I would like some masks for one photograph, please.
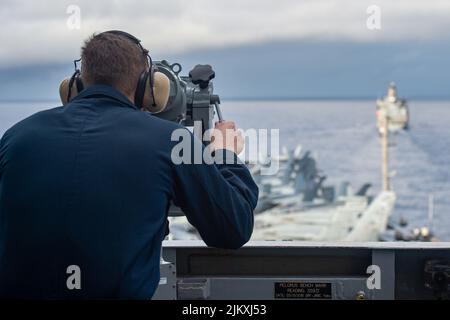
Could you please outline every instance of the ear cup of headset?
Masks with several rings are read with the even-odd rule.
[[[81,79],[78,74],[74,74],[73,76],[63,79],[61,83],[60,82],[59,90],[60,98],[63,105],[65,105],[74,97],[80,92],[82,91],[84,87]]]
[[[170,81],[166,75],[160,72],[155,72],[153,78],[153,88],[155,99],[155,105],[153,105],[153,99],[150,88],[150,80],[148,76],[146,80],[144,95],[142,104],[142,108],[152,113],[157,113],[164,110],[168,102],[170,91]],[[60,98],[63,105],[65,105],[82,90],[83,85],[80,78],[71,76],[62,80],[59,87]]]
[[[153,99],[150,87],[151,85],[150,76],[147,77],[145,86],[145,90],[143,99],[142,104],[142,108],[152,113],[158,113],[162,111],[166,108],[169,97],[170,91],[170,80],[166,75],[161,72],[156,71],[153,75],[153,92],[155,100],[154,102]]]

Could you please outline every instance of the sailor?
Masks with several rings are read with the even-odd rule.
[[[253,213],[258,197],[258,190],[248,170],[237,158],[243,147],[243,137],[237,133],[233,122],[223,122],[216,125],[212,145],[217,154],[224,154],[232,163],[175,164],[170,156],[176,142],[170,140],[174,130],[189,130],[179,125],[156,117],[137,106],[136,93],[143,73],[149,74],[150,62],[142,47],[131,38],[120,32],[107,32],[90,37],[82,49],[81,79],[84,89],[64,106],[39,112],[16,124],[5,133],[0,142],[0,297],[15,298],[102,298],[151,299],[159,281],[159,265],[162,242],[166,234],[168,208],[172,201],[183,210],[191,224],[195,226],[207,245],[221,248],[238,249],[250,239],[253,227]],[[158,92],[153,92],[152,100],[158,100]],[[221,132],[226,139],[215,139]],[[224,134],[227,129],[232,131],[233,135]],[[157,107],[161,100],[151,105]],[[158,90],[156,83],[151,89]]]

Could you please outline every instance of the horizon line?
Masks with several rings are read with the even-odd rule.
[[[221,98],[222,101],[359,101],[374,101],[380,98],[375,96],[275,96],[271,97],[251,96],[248,97],[244,96],[226,96]],[[61,100],[54,98],[20,98],[16,99],[6,98],[0,98],[0,103],[17,102],[57,102]],[[411,101],[446,101],[450,100],[450,96],[420,96],[411,96],[406,98],[406,100]]]

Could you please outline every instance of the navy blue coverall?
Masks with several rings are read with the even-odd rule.
[[[161,245],[166,233],[168,209],[171,199],[182,208],[191,224],[195,226],[207,245],[222,248],[239,248],[249,240],[253,227],[253,210],[257,203],[258,190],[247,168],[241,164],[174,164],[171,160],[171,150],[177,142],[171,141],[172,131],[183,127],[139,110],[120,92],[107,85],[95,85],[85,89],[66,106],[39,112],[16,124],[5,133],[0,144],[0,297],[15,298],[113,298],[150,299],[159,283],[159,266]],[[67,287],[68,267],[74,265],[79,267],[81,289]]]

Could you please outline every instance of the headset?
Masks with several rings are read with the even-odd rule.
[[[149,68],[140,74],[134,98],[134,104],[140,109],[144,109],[154,113],[161,112],[166,107],[169,96],[170,88],[170,82],[166,75],[158,71],[157,67],[153,63],[152,59],[147,50],[142,46],[141,41],[134,36],[126,32],[117,30],[109,30],[94,36],[94,38],[102,34],[108,33],[124,37],[137,45],[148,60]],[[81,76],[81,72],[77,65],[81,60],[81,58],[74,61],[75,70],[72,76],[63,80],[60,86],[60,96],[64,106],[66,104],[75,96],[82,91],[84,87]]]

